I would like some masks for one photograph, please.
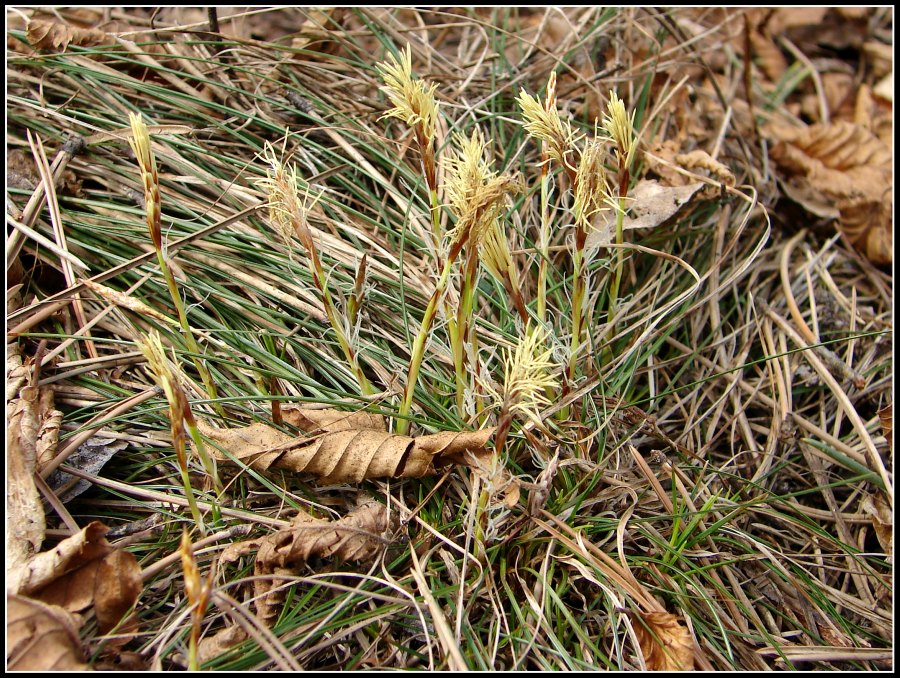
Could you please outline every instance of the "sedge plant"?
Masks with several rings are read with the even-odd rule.
[[[436,136],[438,116],[438,104],[434,95],[437,86],[413,77],[411,45],[407,44],[406,49],[401,51],[399,60],[392,54],[388,55],[387,61],[375,65],[385,84],[380,88],[387,96],[393,106],[381,118],[395,117],[403,121],[412,129],[420,155],[423,176],[429,192],[431,223],[430,238],[438,271],[441,267],[441,250],[442,240],[437,172],[436,145]]]
[[[154,329],[143,339],[138,341],[138,345],[145,358],[156,383],[162,390],[167,400],[169,408],[169,418],[173,444],[186,497],[194,520],[201,532],[205,533],[203,520],[198,508],[190,478],[186,445],[186,432],[191,438],[209,478],[217,492],[221,494],[223,489],[217,470],[215,460],[208,454],[184,389],[177,364],[167,357],[159,334]]]
[[[459,135],[455,135],[455,145],[459,151],[451,152],[444,158],[445,178],[445,193],[449,209],[456,219],[457,226],[451,233],[451,240],[459,235],[459,229],[468,223],[472,224],[462,267],[460,294],[455,323],[451,324],[451,340],[456,378],[458,410],[462,416],[465,412],[465,393],[469,385],[465,347],[469,348],[473,361],[478,354],[477,339],[474,326],[474,310],[479,264],[483,260],[486,267],[502,282],[526,320],[527,314],[518,289],[512,285],[516,273],[512,263],[507,240],[500,226],[500,213],[504,194],[514,187],[513,181],[509,176],[499,177],[484,159],[486,141],[476,128],[468,139]]]
[[[184,578],[187,601],[191,608],[191,628],[188,653],[188,670],[193,671],[198,671],[200,666],[198,651],[202,628],[202,621],[209,606],[212,588],[209,577],[202,581],[190,538],[186,527],[182,533],[179,550]]]
[[[130,124],[132,133],[128,140],[139,166],[144,192],[146,209],[145,214],[149,233],[156,253],[159,266],[177,313],[179,324],[188,349],[192,355],[192,359],[217,414],[224,416],[215,384],[206,366],[201,359],[201,351],[192,332],[178,286],[168,260],[162,236],[161,219],[161,193],[155,156],[151,149],[149,131],[141,115],[129,113]]]
[[[362,283],[358,281],[345,316],[340,314],[327,284],[327,276],[309,225],[309,214],[321,195],[310,201],[308,187],[301,198],[299,186],[301,181],[296,165],[285,166],[272,146],[268,144],[264,148],[264,157],[268,164],[266,177],[256,184],[267,192],[270,222],[284,241],[289,246],[294,235],[306,250],[312,281],[322,301],[324,311],[334,331],[345,358],[358,383],[362,396],[372,396],[376,391],[366,376],[360,364],[356,343],[358,328],[357,318],[362,292]]]
[[[472,318],[479,245],[497,218],[505,196],[515,187],[510,176],[498,176],[488,168],[483,159],[485,142],[476,132],[469,140],[457,138],[457,144],[462,149],[447,160],[447,169],[450,175],[446,183],[450,209],[456,218],[456,226],[443,238],[441,230],[435,144],[438,108],[434,95],[436,87],[412,76],[411,48],[408,44],[398,60],[392,55],[376,66],[385,83],[382,88],[393,105],[382,117],[395,117],[406,123],[413,130],[422,160],[422,171],[429,191],[432,231],[430,235],[438,278],[412,346],[410,364],[398,413],[397,433],[405,434],[410,426],[408,418],[419,370],[423,361],[425,346],[456,261],[465,248],[466,253],[459,305],[455,312],[448,313],[451,347],[454,360],[457,389],[457,402],[461,417],[465,412],[465,393],[468,380],[465,374],[465,344],[473,340]]]
[[[603,123],[606,132],[613,142],[618,177],[616,199],[611,202],[615,210],[616,219],[615,238],[615,260],[610,283],[608,299],[608,320],[607,343],[615,337],[615,315],[623,272],[624,217],[626,212],[629,186],[637,145],[634,124],[635,111],[628,115],[625,105],[615,92],[611,90],[609,102]]]
[[[532,423],[541,430],[544,426],[539,411],[546,407],[559,388],[556,365],[551,358],[552,349],[547,348],[548,338],[544,325],[528,326],[514,348],[505,349],[503,360],[504,372],[502,385],[498,388],[491,384],[484,385],[488,395],[493,401],[493,407],[498,407],[497,426],[494,435],[494,450],[483,469],[484,483],[477,486],[481,488],[475,506],[474,524],[476,545],[481,545],[492,530],[488,529],[488,515],[492,495],[498,487],[508,487],[509,483],[502,480],[509,475],[504,462],[506,443],[513,421],[520,418]]]

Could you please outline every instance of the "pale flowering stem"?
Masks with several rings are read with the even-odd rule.
[[[586,282],[584,272],[584,258],[583,254],[584,246],[579,247],[577,243],[582,232],[580,226],[576,236],[576,246],[573,256],[573,279],[571,340],[569,360],[566,375],[566,388],[574,381],[579,350],[582,340],[584,319],[583,314],[583,303],[585,294]]]
[[[224,417],[225,413],[219,402],[217,390],[209,372],[201,358],[202,354],[191,329],[177,283],[166,259],[162,240],[161,217],[161,193],[155,158],[151,148],[148,129],[141,116],[131,113],[130,118],[132,137],[129,141],[138,163],[145,193],[146,219],[148,230],[156,252],[161,271],[177,313],[182,333],[188,349],[192,354],[192,359],[217,414]]]
[[[458,351],[454,351],[457,392],[457,404],[460,417],[464,420],[468,417],[465,408],[465,390],[469,383],[466,373],[466,353],[462,348],[468,340],[472,348],[472,354],[477,356],[477,338],[474,331],[473,322],[474,295],[477,270],[479,259],[471,243],[467,253],[456,323],[454,328],[457,334],[455,345]]]
[[[609,326],[607,332],[607,342],[612,341],[616,334],[614,320],[623,272],[623,252],[621,246],[624,242],[624,213],[626,205],[626,195],[621,195],[618,200],[618,207],[616,211],[616,222],[615,243],[620,246],[615,248],[615,263],[609,291],[609,305],[607,319]]]
[[[367,396],[374,394],[375,390],[365,375],[359,363],[358,355],[346,334],[335,304],[326,284],[327,280],[324,269],[315,246],[310,238],[301,238],[307,247],[313,275],[313,281],[322,298],[324,310],[335,333],[342,351],[358,382],[362,395]]]
[[[546,151],[546,142],[542,142],[542,157],[540,187],[541,191],[540,201],[541,219],[539,242],[539,259],[537,289],[537,315],[540,322],[546,322],[546,300],[547,274],[549,262],[550,221],[549,210],[550,175],[549,168],[549,157]]]
[[[436,316],[438,305],[448,283],[453,263],[462,248],[462,239],[452,246],[445,262],[439,279],[426,307],[419,330],[413,343],[409,368],[401,402],[398,412],[396,432],[400,435],[405,435],[409,428],[410,422],[408,418],[419,371],[424,358],[424,347]]]

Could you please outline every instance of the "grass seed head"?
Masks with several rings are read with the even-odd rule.
[[[436,137],[437,113],[438,106],[434,94],[437,85],[428,85],[422,80],[412,78],[411,46],[408,44],[405,50],[401,50],[399,60],[390,53],[387,60],[375,65],[386,84],[380,88],[394,106],[381,117],[398,117],[411,127],[419,127],[425,139],[429,141]]]
[[[493,228],[500,215],[506,196],[521,189],[511,175],[497,175],[483,159],[486,143],[479,131],[475,130],[469,138],[458,135],[454,139],[459,151],[452,151],[444,158],[445,174],[445,192],[451,212],[457,217],[456,227],[447,234],[451,244],[468,240],[477,245],[481,244]]]
[[[293,164],[286,166],[278,156],[274,148],[267,143],[263,152],[263,157],[268,164],[266,177],[257,181],[256,185],[267,193],[270,222],[286,244],[290,244],[291,236],[295,235],[308,250],[313,247],[312,235],[308,225],[309,212],[318,200],[318,196],[310,204],[308,192],[301,198],[299,190],[300,176],[297,167]]]

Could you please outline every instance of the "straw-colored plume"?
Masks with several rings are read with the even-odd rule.
[[[376,66],[386,84],[380,88],[386,94],[393,105],[382,117],[397,117],[412,127],[420,126],[425,138],[430,140],[435,137],[437,121],[437,104],[434,94],[437,85],[428,85],[422,80],[414,79],[412,73],[411,46],[408,44],[405,50],[401,50],[399,62],[391,53],[385,62],[380,63]]]
[[[552,349],[546,348],[546,330],[540,326],[528,328],[524,336],[513,350],[505,350],[504,369],[504,381],[502,398],[495,391],[494,395],[505,404],[510,413],[519,413],[540,426],[539,410],[550,404],[546,393],[558,390],[558,380],[553,373],[556,364],[551,360]]]
[[[139,165],[145,195],[146,211],[146,219],[151,237],[157,250],[161,250],[162,246],[161,219],[161,204],[157,166],[150,145],[149,131],[140,114],[129,113],[129,118],[132,134],[128,141]]]
[[[477,244],[482,243],[500,215],[506,196],[519,190],[517,182],[509,175],[497,175],[483,159],[486,143],[476,129],[468,139],[458,134],[454,139],[460,151],[450,151],[444,159],[446,181],[445,194],[451,211],[457,218],[456,227],[447,234],[451,243],[459,243],[468,239]]]
[[[176,368],[167,356],[163,347],[159,333],[155,330],[151,330],[149,334],[142,340],[138,340],[138,346],[146,359],[151,371],[158,386],[163,389],[165,395],[174,413],[180,413],[182,403],[186,403],[186,399],[176,375]]]
[[[525,121],[524,126],[529,135],[533,138],[546,143],[546,149],[549,157],[564,166],[571,167],[566,157],[574,148],[575,135],[568,120],[563,120],[555,106],[547,106],[541,103],[540,98],[529,95],[523,88],[516,100],[521,108]]]
[[[616,92],[611,90],[606,114],[604,115],[603,126],[606,132],[616,145],[616,154],[620,167],[629,169],[633,161],[637,145],[634,130],[634,123],[635,111],[629,117],[624,103],[618,96]]]
[[[573,210],[580,228],[586,231],[590,229],[593,218],[598,212],[604,209],[609,202],[609,196],[605,168],[603,164],[605,148],[601,140],[592,139],[582,151],[577,170],[574,191]]]
[[[270,221],[286,244],[290,243],[292,234],[297,236],[306,249],[312,248],[312,236],[308,224],[308,215],[320,196],[310,201],[308,189],[301,199],[299,190],[300,178],[299,171],[295,165],[285,166],[273,147],[267,143],[263,152],[263,157],[268,164],[266,178],[257,181],[256,185],[267,193]]]

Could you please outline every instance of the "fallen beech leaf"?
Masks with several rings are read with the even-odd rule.
[[[45,514],[33,477],[36,468],[39,443],[43,452],[54,446],[61,414],[52,408],[52,392],[49,388],[41,389],[35,386],[36,369],[33,360],[22,361],[17,349],[11,348],[7,367],[8,395],[10,382],[18,386],[17,397],[7,402],[7,490],[6,555],[7,591],[18,593],[24,568],[43,542],[45,531]],[[53,432],[43,430],[45,426],[53,428]]]
[[[648,671],[694,670],[694,658],[693,641],[687,628],[681,624],[678,616],[663,612],[640,613],[641,622],[633,624]]]
[[[623,221],[623,230],[658,227],[672,217],[702,189],[707,185],[702,182],[697,182],[684,186],[666,186],[654,181],[645,179],[638,182],[629,194],[629,208]],[[616,217],[612,210],[601,211],[593,230],[588,234],[586,244],[588,248],[606,245],[614,240]]]
[[[71,612],[80,612],[93,604],[100,633],[107,633],[115,627],[136,601],[142,589],[141,572],[134,555],[118,549],[101,558],[97,559],[57,579],[47,586],[32,594],[34,598],[46,603],[56,605]]]
[[[230,462],[229,454],[258,471],[274,468],[313,474],[325,482],[360,482],[365,479],[392,477],[420,477],[435,472],[436,467],[454,463],[465,463],[467,453],[481,455],[493,429],[470,432],[445,432],[413,438],[387,433],[382,418],[364,413],[349,414],[333,410],[303,410],[286,408],[282,415],[287,423],[298,423],[309,435],[298,438],[263,423],[235,429],[219,429],[203,422],[198,422],[201,432],[226,453],[214,448],[214,454],[219,461]]]
[[[226,627],[220,630],[212,636],[202,638],[198,645],[198,663],[201,665],[212,659],[217,657],[231,648],[245,640],[248,636],[242,627],[235,625]]]
[[[37,554],[23,567],[19,577],[17,593],[29,595],[49,585],[62,576],[96,559],[103,557],[114,549],[103,537],[109,529],[97,521],[93,521],[79,532],[61,541],[54,549]]]
[[[7,593],[7,670],[18,671],[73,671],[91,669],[85,662],[78,631],[79,624],[73,616],[61,608]]]
[[[294,518],[291,526],[262,538],[234,545],[222,553],[222,560],[226,562],[248,552],[257,551],[254,574],[262,576],[254,581],[256,608],[261,619],[269,623],[277,614],[277,609],[284,597],[284,588],[278,588],[283,582],[270,575],[296,575],[311,558],[333,558],[345,561],[370,561],[384,549],[383,535],[390,526],[387,508],[376,501],[369,500],[343,518],[335,521],[322,520],[303,513]]]
[[[115,627],[136,601],[142,589],[141,570],[133,554],[115,548],[107,542],[104,536],[109,529],[95,520],[78,533],[62,541],[51,551],[38,554],[23,569],[21,592],[50,605],[58,606],[70,612],[80,612],[93,605],[100,632],[106,633]]]
[[[788,177],[806,187],[806,192],[822,196],[824,202],[831,202],[840,213],[839,226],[851,242],[876,264],[887,264],[892,261],[893,247],[892,188],[893,170],[891,149],[873,133],[859,125],[843,121],[825,125],[813,125],[805,128],[783,127],[769,127],[766,132],[777,141],[770,149],[770,155]]]
[[[28,43],[33,47],[40,50],[64,51],[71,44],[86,47],[114,43],[113,38],[103,31],[95,29],[87,29],[75,27],[58,22],[34,19],[29,21],[26,32]]]

